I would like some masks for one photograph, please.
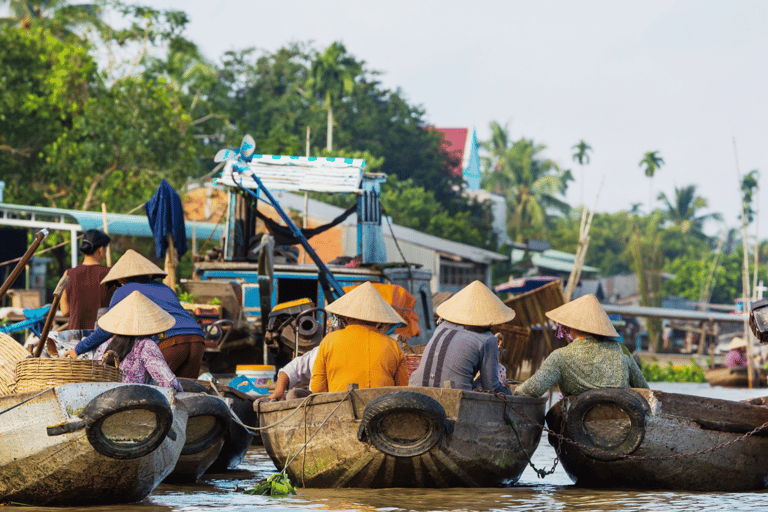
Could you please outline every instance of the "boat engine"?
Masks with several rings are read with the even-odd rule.
[[[316,308],[312,300],[305,298],[277,305],[270,311],[265,339],[269,348],[276,356],[283,355],[290,358],[299,356],[309,351],[320,343],[326,331],[325,315],[321,324],[314,315],[319,312],[326,313],[322,308]]]

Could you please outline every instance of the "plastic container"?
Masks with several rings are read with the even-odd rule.
[[[252,396],[269,394],[269,386],[273,385],[275,377],[275,367],[271,365],[238,365],[236,368],[236,377],[229,382],[229,386],[242,392]]]

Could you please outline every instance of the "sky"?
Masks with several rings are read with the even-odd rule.
[[[339,39],[353,55],[382,73],[384,86],[401,89],[410,102],[426,109],[428,122],[439,127],[476,127],[479,140],[488,139],[490,121],[508,125],[513,140],[524,136],[547,146],[543,155],[572,170],[575,177],[565,198],[572,204],[594,205],[600,181],[605,178],[597,203],[597,211],[620,211],[640,202],[647,213],[650,185],[639,163],[646,151],[658,151],[665,163],[652,181],[654,201],[660,191],[674,198],[674,188],[697,184],[699,194],[709,201],[711,211],[721,212],[728,227],[737,227],[740,206],[734,138],[741,174],[759,168],[768,178],[768,2],[742,0],[738,2],[706,1],[484,1],[334,1],[152,0],[153,8],[185,10],[191,19],[187,34],[216,63],[225,51],[252,47],[272,51],[292,41],[312,41],[319,50]],[[592,147],[591,160],[583,172],[572,158],[573,146],[582,138]],[[760,223],[768,231],[768,208],[761,208]],[[706,231],[714,235],[721,227],[713,223]]]

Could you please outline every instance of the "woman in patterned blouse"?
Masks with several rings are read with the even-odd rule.
[[[122,382],[129,383],[149,384],[170,387],[182,392],[179,381],[166,362],[160,349],[150,336],[167,330],[175,324],[173,317],[138,291],[134,291],[109,310],[98,322],[99,327],[115,335],[110,340],[98,347],[93,359],[101,359],[106,353],[105,364],[110,364],[110,358],[116,358],[122,373]]]
[[[564,337],[570,342],[567,346],[554,351],[549,355],[535,374],[515,389],[515,393],[538,397],[557,384],[563,395],[577,395],[590,389],[614,387],[619,388],[649,388],[639,368],[633,359],[624,353],[620,343],[614,339],[619,336],[607,315],[594,295],[589,294],[546,313],[548,318],[558,323],[558,337]]]

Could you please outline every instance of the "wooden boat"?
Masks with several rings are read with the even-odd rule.
[[[180,455],[185,441],[187,409],[178,402],[173,389],[146,385],[114,383],[83,383],[62,385],[44,391],[0,396],[0,502],[11,501],[34,505],[98,505],[137,502],[149,495],[171,471]]]
[[[166,477],[165,482],[182,483],[195,483],[215,461],[219,455],[223,446],[225,433],[229,430],[230,414],[229,408],[223,399],[203,393],[180,392],[177,396],[188,410],[188,418],[186,428],[186,441],[173,471]]]
[[[768,407],[747,403],[668,393],[645,389],[599,389],[586,392],[568,401],[568,406],[561,400],[546,414],[549,428],[580,444],[561,442],[559,455],[564,469],[577,485],[587,487],[619,487],[653,489],[716,491],[731,492],[764,489],[768,481],[768,428],[761,429],[756,434],[734,441],[739,437],[764,425],[768,426]],[[559,440],[550,433],[548,442],[557,448]]]
[[[231,387],[220,385],[214,385],[210,382],[181,378],[180,382],[184,391],[202,393],[222,397],[229,408],[241,422],[248,426],[257,427],[256,415],[253,406],[254,399],[243,393]],[[205,472],[210,473],[216,473],[234,469],[242,462],[254,438],[254,433],[240,425],[237,421],[229,421],[229,428],[224,432],[223,444],[219,455],[213,463]]]
[[[748,382],[747,367],[743,366],[736,366],[732,367],[723,367],[707,369],[704,370],[705,378],[709,384],[713,386],[734,387],[748,387]],[[766,386],[768,374],[764,369],[757,369],[755,375],[756,379],[753,384],[756,386]]]
[[[316,431],[304,450],[286,469],[292,480],[303,487],[466,487],[506,485],[515,482],[526,467],[527,460],[523,450],[532,455],[540,440],[541,428],[526,420],[495,395],[444,388],[414,387],[384,387],[315,395],[308,399],[304,411],[297,411],[304,399],[256,403],[260,426],[276,425],[261,432],[265,448],[278,470],[282,470]],[[510,396],[510,404],[542,425],[546,399]],[[511,422],[516,426],[521,442],[512,427]]]

